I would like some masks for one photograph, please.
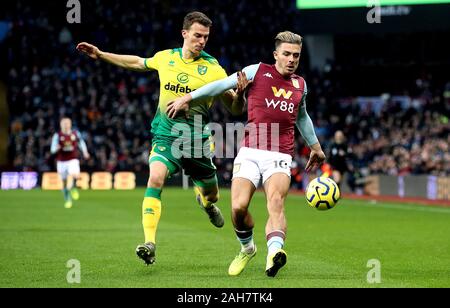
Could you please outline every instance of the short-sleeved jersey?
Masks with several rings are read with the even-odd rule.
[[[76,131],[72,131],[68,134],[64,134],[61,131],[57,133],[58,138],[59,150],[57,153],[56,161],[66,161],[79,158],[78,151],[78,144],[80,140],[80,134]]]
[[[191,132],[191,138],[206,138],[210,135],[209,132],[203,132],[205,126],[209,121],[208,110],[212,105],[214,98],[207,98],[201,99],[191,102],[188,119],[181,115],[174,119],[170,119],[166,113],[168,103],[173,100],[197,89],[211,82],[227,77],[225,70],[221,67],[216,59],[204,52],[201,52],[200,56],[191,60],[182,59],[182,48],[177,48],[158,52],[151,58],[145,59],[145,66],[150,70],[157,70],[159,75],[160,83],[160,93],[158,109],[152,123],[151,133],[161,139],[172,141],[181,135],[180,130],[183,126],[189,125]],[[201,126],[197,124],[194,130],[194,121],[198,120]],[[173,131],[175,124],[181,124]]]
[[[305,87],[305,82],[303,78],[294,74],[287,78],[282,76],[276,69],[274,65],[270,65],[261,63],[256,73],[251,87],[248,93],[248,121],[246,133],[242,142],[242,146],[272,151],[276,151],[287,154],[293,155],[294,151],[294,130],[299,108],[303,102]]]

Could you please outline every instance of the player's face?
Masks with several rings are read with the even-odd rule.
[[[202,25],[198,23],[194,23],[189,30],[182,30],[182,34],[184,39],[184,45],[189,51],[195,55],[199,55],[200,53],[205,47],[208,40],[210,31],[209,28]]]
[[[295,73],[299,65],[301,50],[302,46],[297,44],[286,43],[282,43],[274,52],[274,57],[276,61],[276,67],[279,72],[284,76],[289,76]]]
[[[60,123],[61,131],[66,132],[70,131],[71,130],[71,126],[72,124],[70,119],[62,119]]]

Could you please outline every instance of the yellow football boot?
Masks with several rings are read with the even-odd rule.
[[[244,269],[248,262],[255,256],[257,251],[256,246],[253,252],[254,253],[246,253],[241,251],[234,259],[230,265],[228,270],[228,274],[231,276],[236,276],[240,274]]]
[[[72,208],[72,201],[68,200],[70,201],[66,201],[64,205],[65,208],[68,209]]]
[[[76,188],[72,188],[70,191],[71,196],[73,200],[78,200],[80,196],[79,195],[78,189]]]

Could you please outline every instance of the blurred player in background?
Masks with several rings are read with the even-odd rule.
[[[60,122],[60,131],[52,136],[51,153],[56,155],[57,167],[57,171],[63,182],[63,191],[65,202],[65,208],[72,208],[72,200],[79,200],[79,193],[76,184],[80,174],[80,166],[78,148],[80,149],[83,155],[84,159],[89,159],[90,156],[87,150],[86,144],[78,131],[72,129],[72,121],[68,118],[63,118]],[[68,187],[67,182],[70,175],[73,180],[70,189]]]
[[[332,170],[332,177],[339,187],[344,175],[349,169],[348,162],[348,156],[351,151],[348,147],[345,141],[345,137],[342,131],[339,130],[335,132],[334,138],[334,142],[330,145],[329,159],[328,161],[331,166]]]
[[[256,124],[256,135],[246,132],[241,148],[234,162],[232,186],[232,219],[238,240],[241,244],[241,250],[229,267],[229,275],[238,275],[242,272],[249,260],[255,256],[257,250],[253,240],[254,221],[248,210],[251,199],[261,179],[266,196],[269,216],[266,226],[267,252],[266,274],[273,278],[288,259],[283,249],[286,236],[287,225],[284,210],[284,203],[290,187],[290,168],[294,151],[294,127],[297,126],[312,151],[306,166],[307,172],[318,166],[325,160],[325,155],[316,136],[312,122],[306,110],[306,101],[307,87],[303,78],[294,74],[298,67],[302,45],[302,36],[286,31],[278,34],[275,39],[275,49],[273,53],[276,63],[272,65],[262,63],[251,65],[225,79],[211,83],[169,104],[168,113],[169,117],[176,117],[179,112],[188,110],[191,100],[194,106],[197,100],[216,95],[234,87],[245,77],[252,81],[247,95],[248,125]],[[279,131],[275,136],[276,140],[272,139],[271,124],[279,124]],[[260,128],[266,126],[266,131]]]
[[[180,136],[178,131],[173,131],[174,125],[186,126],[192,131],[184,142],[191,144],[200,139],[202,146],[209,141],[210,134],[196,134],[194,127],[195,115],[200,115],[202,119],[201,132],[209,121],[208,112],[213,102],[213,98],[198,99],[184,118],[170,119],[166,114],[167,104],[172,100],[213,81],[225,78],[227,75],[216,59],[203,51],[208,40],[212,21],[204,14],[200,12],[191,12],[185,16],[181,33],[184,41],[182,48],[178,48],[160,51],[150,58],[142,58],[137,56],[121,55],[101,51],[95,46],[84,42],[77,45],[77,49],[94,59],[99,59],[126,69],[138,71],[157,71],[160,79],[160,92],[158,110],[152,122],[152,149],[149,160],[150,173],[146,192],[142,207],[142,219],[145,237],[145,243],[136,247],[136,253],[147,265],[155,262],[156,238],[156,232],[161,213],[161,193],[166,179],[182,169],[193,179],[197,201],[206,212],[212,224],[220,229],[224,224],[224,220],[219,208],[215,205],[219,197],[219,192],[215,167],[211,159],[211,155],[203,153],[201,158],[192,158],[181,155],[172,155],[176,149],[174,143]],[[222,102],[229,109],[237,95],[232,90],[221,95]],[[197,150],[194,143],[193,151]]]

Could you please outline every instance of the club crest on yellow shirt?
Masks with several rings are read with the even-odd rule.
[[[198,65],[198,73],[201,75],[205,75],[207,71],[208,67],[202,65]]]

